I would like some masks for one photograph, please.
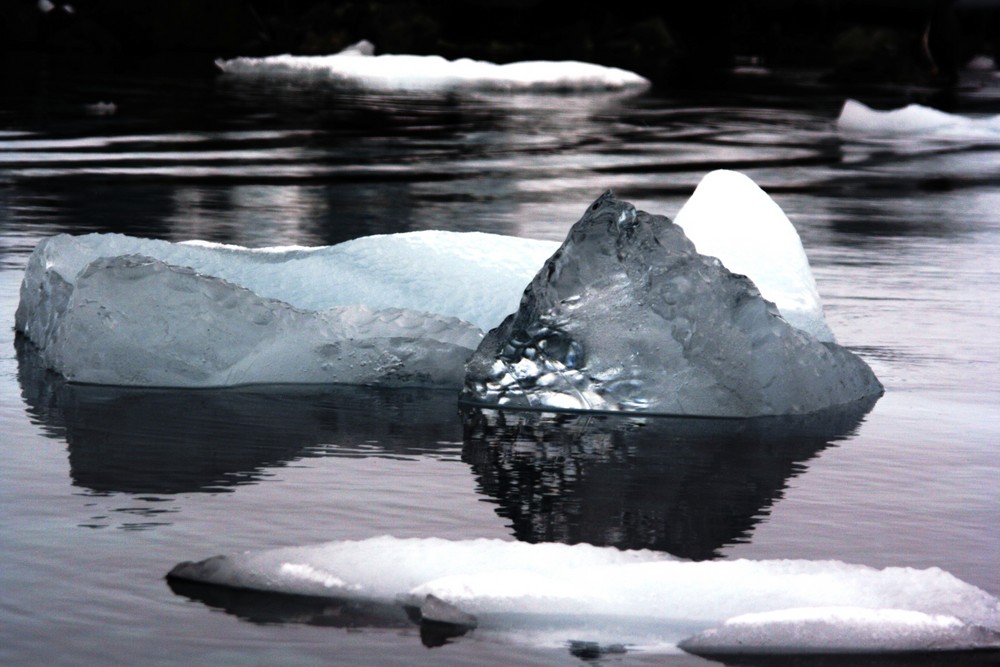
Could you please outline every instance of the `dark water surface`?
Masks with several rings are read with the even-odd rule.
[[[943,569],[1000,596],[1000,141],[842,141],[833,125],[845,93],[766,79],[739,82],[727,91],[626,96],[395,96],[205,78],[131,78],[96,81],[45,79],[0,94],[0,556],[0,665],[139,665],[572,664],[588,657],[586,649],[495,643],[472,634],[437,648],[425,648],[418,627],[368,611],[286,610],[280,602],[170,590],[162,576],[177,562],[230,551],[382,535],[581,542],[663,550],[688,558],[805,558]],[[453,392],[380,391],[345,387],[261,387],[201,391],[144,390],[68,385],[39,367],[30,347],[14,340],[13,322],[22,272],[34,244],[53,233],[116,232],[174,240],[197,238],[252,246],[330,244],[368,234],[424,229],[476,230],[558,240],[607,187],[644,210],[673,216],[703,175],[718,166],[745,171],[774,196],[801,232],[834,333],[869,362],[887,389],[876,405],[810,419],[727,421],[524,415],[458,410]],[[1000,114],[1000,93],[983,89],[961,93],[950,104],[970,115]],[[624,653],[601,658],[615,664],[709,664],[693,657]],[[871,93],[861,99],[888,109],[922,98],[920,90]],[[90,115],[84,107],[104,99],[118,105],[114,115]]]

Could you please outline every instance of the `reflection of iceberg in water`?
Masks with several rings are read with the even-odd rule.
[[[71,476],[75,485],[98,492],[161,494],[222,491],[260,480],[266,469],[308,456],[403,454],[431,454],[438,442],[456,442],[460,437],[453,392],[385,390],[337,386],[262,386],[214,390],[135,389],[66,383],[40,365],[37,352],[30,343],[18,339],[19,382],[30,413],[54,437],[67,440]]]
[[[465,415],[465,443],[463,459],[475,469],[479,490],[498,501],[497,513],[511,521],[516,539],[529,542],[585,543],[629,549],[653,549],[696,560],[716,557],[722,547],[746,540],[769,506],[780,498],[788,479],[802,472],[806,462],[831,443],[850,435],[875,401],[871,400],[804,417],[763,418],[747,420],[646,418],[468,410]]]

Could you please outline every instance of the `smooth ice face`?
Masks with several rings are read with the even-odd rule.
[[[487,329],[516,307],[520,291],[557,244],[485,234],[420,232],[369,237],[326,248],[249,249],[200,243],[180,244],[115,235],[55,236],[41,242],[30,258],[22,286],[15,326],[39,347],[45,364],[72,380],[105,384],[176,386],[218,386],[275,381],[460,387],[464,363]],[[498,254],[507,258],[502,264],[493,260]]]
[[[746,277],[729,272],[718,259],[698,254],[681,229],[662,216],[650,215],[608,193],[596,200],[524,292],[519,310],[486,336],[467,366],[463,399],[469,403],[513,408],[648,412],[662,414],[737,417],[806,413],[880,394],[882,387],[864,361],[834,343],[824,343],[789,325]]]
[[[719,258],[730,271],[749,277],[765,299],[775,304],[783,317],[792,325],[809,333],[821,341],[834,342],[834,336],[826,323],[821,302],[808,260],[796,230],[782,210],[760,187],[744,174],[727,170],[716,170],[706,175],[674,219],[701,254]]]
[[[903,108],[885,111],[875,110],[858,101],[849,99],[845,103],[837,120],[837,129],[848,136],[892,136],[903,137],[913,135],[943,139],[969,139],[1000,140],[1000,116],[973,118],[948,113],[916,104],[911,104]]]
[[[834,561],[685,561],[654,551],[624,551],[587,545],[539,544],[485,540],[398,539],[380,538],[250,552],[179,564],[168,574],[169,578],[275,593],[417,605],[432,596],[477,619],[479,632],[503,634],[524,641],[563,645],[569,640],[624,643],[631,648],[669,649],[690,644],[695,651],[719,646],[703,639],[711,628],[736,628],[746,637],[752,628],[769,652],[787,652],[812,648],[821,634],[827,650],[908,650],[911,645],[934,649],[999,647],[1000,610],[997,599],[939,569],[873,568]],[[879,628],[885,623],[892,624],[889,633]],[[897,641],[904,629],[909,639]]]
[[[367,89],[412,91],[429,90],[487,90],[520,92],[529,91],[570,91],[644,89],[650,85],[648,80],[634,73],[621,69],[574,61],[527,61],[501,65],[468,59],[447,60],[439,56],[387,55],[374,56],[374,48],[369,42],[361,42],[335,55],[323,56],[301,56],[285,55],[256,58],[243,57],[216,61],[217,66],[228,75],[323,80]]]

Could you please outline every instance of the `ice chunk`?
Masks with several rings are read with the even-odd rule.
[[[387,55],[374,56],[374,47],[365,40],[334,55],[320,56],[281,55],[258,58],[243,57],[216,61],[216,65],[226,74],[280,79],[289,78],[325,81],[367,89],[416,91],[427,90],[487,90],[520,92],[529,91],[570,91],[644,89],[650,85],[648,79],[622,69],[575,61],[529,61],[500,64],[468,59],[448,60],[439,56]]]
[[[707,630],[681,642],[679,646],[688,652],[709,656],[791,653],[872,653],[903,652],[910,653],[965,650],[984,647],[1000,647],[1000,632],[982,626],[966,623],[949,614],[937,614],[901,609],[876,609],[853,607],[814,607],[745,614],[726,620],[721,626]]]
[[[676,216],[674,222],[682,228],[699,253],[719,258],[730,271],[749,277],[765,299],[774,303],[788,323],[805,331],[822,341],[834,342],[834,337],[824,318],[822,305],[807,257],[795,228],[779,206],[751,179],[742,173],[726,170],[716,170],[706,175]]]
[[[643,412],[662,414],[737,417],[807,413],[881,394],[881,385],[863,361],[835,343],[824,343],[789,325],[746,277],[729,272],[717,259],[698,254],[682,230],[664,217],[639,211],[607,193],[596,200],[526,289],[519,310],[487,334],[467,366],[464,402],[510,408]]]
[[[459,382],[461,365],[480,336],[478,329],[461,320],[401,309],[373,310],[363,305],[345,306],[318,311],[300,311],[281,301],[263,298],[244,288],[148,257],[134,255],[94,260],[80,275],[47,347],[47,364],[70,380],[89,383],[152,386],[223,386],[271,382],[375,384],[398,386],[452,386]]]
[[[40,348],[44,363],[73,380],[114,384],[176,386],[212,386],[264,382],[334,382],[401,385],[461,386],[462,366],[486,329],[516,307],[520,291],[557,244],[481,233],[417,232],[406,234],[368,237],[326,248],[277,248],[256,250],[205,243],[181,244],[116,235],[53,236],[40,243],[29,260],[22,287],[15,325]]]
[[[887,136],[901,136],[916,135],[947,139],[1000,139],[1000,115],[980,118],[972,118],[948,113],[916,104],[911,104],[903,108],[886,111],[875,110],[853,99],[847,99],[837,120],[837,129],[846,135]]]
[[[860,636],[886,650],[901,650],[934,636],[934,642],[920,644],[928,648],[998,648],[995,632],[1000,625],[999,600],[939,569],[873,568],[834,561],[684,561],[653,551],[624,551],[587,545],[539,544],[485,540],[398,539],[382,538],[248,552],[177,565],[168,578],[269,592],[331,598],[368,600],[420,607],[432,596],[448,604],[443,616],[453,620],[474,615],[480,632],[496,632],[564,646],[568,640],[664,649],[716,626],[751,628],[767,638],[766,649],[776,651],[809,648],[790,627],[806,627],[831,650],[857,648]],[[889,622],[892,632],[881,632],[877,626]],[[906,632],[923,639],[898,640]]]

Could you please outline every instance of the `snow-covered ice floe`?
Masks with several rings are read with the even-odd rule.
[[[966,140],[1000,140],[1000,115],[974,118],[953,114],[916,104],[911,104],[903,108],[885,111],[875,110],[853,99],[847,99],[836,122],[839,131],[849,137],[898,137],[917,136],[924,138]]]
[[[519,308],[526,287],[561,247],[558,243],[479,233],[426,231],[366,237],[328,247],[246,248],[193,241],[179,244],[112,234],[58,235],[41,241],[28,261],[15,326],[38,347],[41,362],[72,381],[135,386],[203,387],[271,383],[337,383],[394,386],[462,387],[466,363],[488,332]],[[607,274],[589,276],[586,294],[611,294],[607,276],[632,273],[638,286],[658,274],[657,295],[689,299],[736,287],[723,265],[752,279],[737,291],[759,304],[753,317],[744,303],[736,326],[758,328],[744,343],[731,341],[722,347],[743,354],[763,345],[791,323],[808,339],[827,343],[821,355],[841,355],[832,340],[799,237],[778,206],[745,175],[723,171],[708,174],[677,217],[701,250],[722,262],[697,254],[679,227],[655,215],[687,255],[711,268],[705,275],[670,278],[648,270],[640,253],[604,267],[601,244],[577,245],[571,256]],[[639,383],[636,376],[616,385],[631,392],[609,409],[729,416],[806,412],[860,399],[868,390],[811,402],[773,400],[720,408],[703,400],[707,386],[689,371],[665,373],[654,383]],[[611,312],[604,321],[581,313],[577,325],[610,340],[625,329],[656,358],[664,315],[642,330]],[[698,324],[688,311],[670,321],[692,335],[677,338],[688,356],[704,356],[700,334],[717,330],[716,324]],[[755,375],[764,384],[783,368],[770,362],[750,368],[742,357],[730,359],[736,376]],[[612,367],[591,366],[590,379],[610,388]],[[641,394],[664,390],[678,398],[672,404]],[[650,374],[661,367],[642,359],[634,365]],[[553,400],[538,405],[550,408],[568,407],[550,390]],[[611,400],[574,407],[608,409]],[[719,391],[743,393],[742,380]],[[812,357],[801,357],[793,366],[810,366]]]
[[[577,641],[622,645],[629,650],[677,651],[677,647],[707,655],[732,653],[899,652],[986,649],[1000,650],[1000,600],[940,569],[874,568],[835,561],[775,560],[687,561],[654,551],[622,551],[607,547],[484,540],[402,539],[386,537],[248,552],[178,564],[167,576],[173,582],[193,582],[266,593],[370,602],[425,610],[425,620],[476,628],[477,634],[555,646]],[[178,591],[209,601],[212,594],[183,586]]]
[[[643,90],[651,84],[642,76],[622,69],[575,61],[529,61],[500,64],[469,59],[448,60],[440,56],[394,55],[374,55],[374,46],[363,41],[336,54],[324,56],[304,56],[282,55],[259,58],[242,57],[216,61],[217,66],[228,75],[266,78],[326,81],[370,90],[401,91],[472,90],[526,92],[564,91]]]

